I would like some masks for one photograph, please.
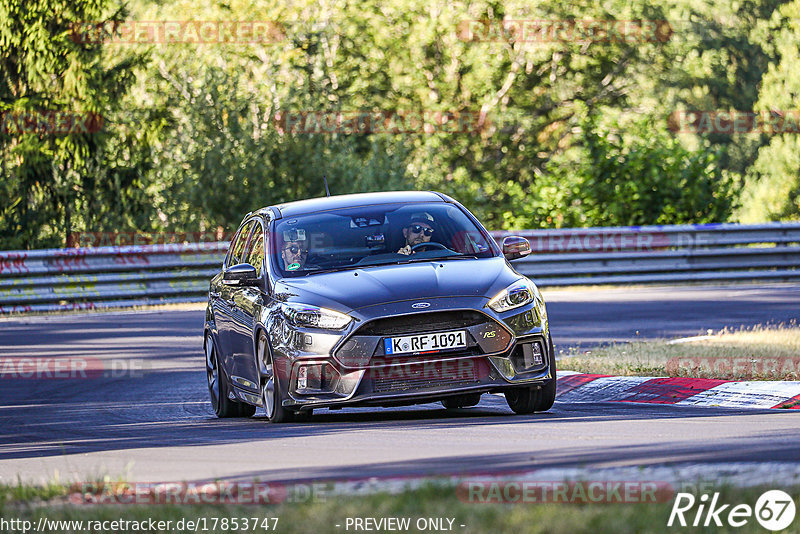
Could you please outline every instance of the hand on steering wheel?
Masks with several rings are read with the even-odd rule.
[[[452,250],[438,242],[422,242],[424,243],[419,243],[411,247],[411,252],[413,253],[422,248],[427,247],[433,247],[437,249],[446,250],[450,251]]]

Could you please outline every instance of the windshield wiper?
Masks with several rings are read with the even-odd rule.
[[[421,258],[411,258],[407,260],[398,262],[403,264],[407,263],[430,262],[441,261],[455,259],[478,259],[478,257],[474,255],[456,255],[452,256],[431,257]]]
[[[342,266],[338,267],[309,270],[303,273],[302,276],[350,270],[391,265],[399,265],[412,263],[431,262],[441,261],[455,259],[459,260],[466,259],[480,259],[475,255],[455,255],[451,256],[416,258],[403,259],[396,261],[390,261]]]
[[[317,269],[308,270],[307,272],[303,273],[303,276],[309,276],[307,275],[335,272],[346,270],[350,270],[359,268],[361,266],[349,265],[347,266],[335,267],[331,268]]]

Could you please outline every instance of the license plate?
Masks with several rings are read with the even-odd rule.
[[[458,348],[463,348],[467,346],[465,329],[458,331],[454,331],[398,337],[384,339],[385,355],[391,355],[418,352],[437,352],[444,350]]]

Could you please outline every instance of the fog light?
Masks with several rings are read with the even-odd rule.
[[[516,346],[509,358],[516,372],[520,373],[544,369],[546,365],[544,358],[544,344],[540,341],[532,341],[525,343],[521,343]]]
[[[308,388],[308,366],[301,366],[298,371],[297,386],[297,390],[303,390]]]
[[[338,372],[329,364],[306,364],[299,367],[297,373],[295,390],[300,394],[313,394],[334,391],[338,376]]]
[[[543,353],[541,344],[538,341],[533,343],[523,345],[523,359],[525,368],[529,368],[539,366],[543,364]]]

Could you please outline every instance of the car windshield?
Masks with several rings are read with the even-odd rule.
[[[281,276],[306,276],[318,272],[408,262],[453,259],[493,257],[494,253],[480,229],[457,206],[446,203],[413,203],[340,209],[279,220],[275,225],[272,245],[274,266]]]

